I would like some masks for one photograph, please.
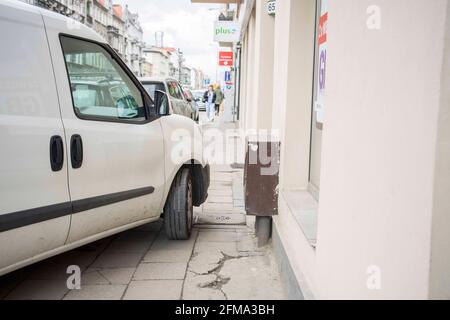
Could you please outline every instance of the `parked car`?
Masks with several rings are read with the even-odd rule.
[[[114,50],[93,30],[61,15],[17,1],[0,0],[0,30],[2,45],[0,64],[0,147],[0,275],[111,235],[163,218],[165,231],[170,239],[188,239],[193,225],[193,206],[200,206],[206,200],[209,184],[209,167],[203,155],[200,127],[189,119],[171,112],[167,95],[159,90],[151,97]],[[180,143],[189,143],[188,152],[173,157],[172,148],[180,148]],[[174,139],[174,135],[181,135],[190,139]]]
[[[184,95],[188,102],[190,102],[190,103],[192,107],[194,111],[195,109],[194,118],[197,123],[199,120],[199,108],[196,100],[192,92],[189,88],[182,88]]]
[[[204,95],[206,91],[206,89],[204,90],[193,90],[192,93],[197,103],[198,108],[200,112],[206,112],[206,104],[204,100]]]
[[[197,113],[197,109],[192,105],[190,100],[186,97],[180,85],[177,80],[170,78],[161,79],[155,78],[139,78],[140,81],[151,97],[154,95],[155,91],[161,91],[167,93],[171,110],[176,114],[182,115],[196,121],[198,120]]]

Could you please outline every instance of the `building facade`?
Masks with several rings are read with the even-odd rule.
[[[125,23],[123,19],[123,14],[121,5],[112,5],[112,15],[110,15],[109,23],[107,27],[108,37],[108,41],[112,48],[116,50],[123,59],[125,58],[125,41],[126,37],[125,32]]]
[[[291,298],[328,299],[450,299],[450,293],[450,121],[450,8],[448,0],[403,0],[393,1],[373,0],[323,1],[317,0],[276,0],[276,14],[269,14],[266,0],[246,0],[238,7],[236,18],[242,26],[241,43],[235,49],[240,61],[240,126],[245,130],[270,130],[281,139],[278,216],[273,217],[273,243],[281,270]]]
[[[170,72],[171,68],[170,63],[170,59],[171,53],[163,48],[150,47],[143,49],[143,58],[145,62],[152,65],[152,69],[151,74],[146,74],[147,78],[148,77],[166,78],[170,76]]]
[[[137,13],[133,13],[129,11],[128,6],[125,6],[124,10],[125,32],[125,39],[126,44],[125,61],[129,66],[136,76],[142,76],[142,65],[144,62],[143,53],[143,49],[145,45],[143,41],[143,31],[141,27],[139,22],[139,18]]]
[[[113,4],[113,0],[21,0],[24,2],[51,10],[72,18],[92,28],[105,39],[127,64],[136,76],[143,76],[143,64],[145,63],[142,53],[142,49],[146,46],[143,42],[143,31],[140,25],[138,15],[129,11],[128,6],[123,7],[118,4]]]

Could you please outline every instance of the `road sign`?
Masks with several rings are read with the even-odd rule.
[[[219,54],[219,66],[229,66],[229,67],[233,66],[233,61],[234,59],[233,52],[224,51],[220,51]]]
[[[230,71],[226,71],[225,74],[224,78],[225,82],[230,82],[231,80],[231,73]]]

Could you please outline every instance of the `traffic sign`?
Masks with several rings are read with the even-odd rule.
[[[233,52],[227,51],[220,51],[219,54],[219,66],[233,66],[234,56],[233,57]]]

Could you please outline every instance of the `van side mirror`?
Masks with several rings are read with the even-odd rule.
[[[162,116],[166,116],[170,114],[169,98],[168,97],[166,93],[160,90],[155,90],[154,99],[155,104],[158,115]]]

